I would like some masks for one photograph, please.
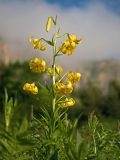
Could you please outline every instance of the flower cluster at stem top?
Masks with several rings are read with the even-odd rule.
[[[60,66],[56,66],[55,61],[56,57],[63,54],[70,55],[74,53],[72,52],[76,49],[77,45],[81,43],[82,42],[82,38],[78,39],[77,38],[76,36],[72,34],[66,33],[63,36],[59,35],[59,30],[57,33],[56,30],[56,19],[52,19],[54,18],[51,16],[49,16],[47,21],[46,28],[46,32],[49,32],[51,27],[52,22],[53,24],[55,29],[55,33],[53,36],[51,41],[47,40],[43,38],[37,39],[39,38],[30,37],[29,40],[30,44],[35,48],[33,49],[39,49],[40,51],[44,51],[46,50],[46,46],[42,43],[44,42],[53,47],[53,63],[51,66],[47,67],[46,68],[46,64],[45,60],[38,58],[37,57],[31,60],[30,59],[29,66],[31,71],[34,72],[40,73],[45,71],[52,80],[52,93],[57,106],[63,108],[68,108],[74,105],[75,104],[75,100],[73,98],[69,97],[66,95],[72,93],[74,86],[80,79],[82,74],[74,72],[69,72],[63,75],[62,76],[63,70],[64,69]],[[35,94],[35,95],[39,93],[38,87],[36,86],[34,82],[32,83],[25,83],[23,87],[23,90],[29,93]],[[57,49],[56,42],[57,40],[66,35],[67,35],[67,39],[58,47],[58,51]]]

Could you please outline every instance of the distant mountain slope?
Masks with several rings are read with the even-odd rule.
[[[111,80],[117,79],[115,80],[120,80],[120,60],[116,60],[112,59],[110,60],[105,60],[89,62],[84,66],[82,71],[83,75],[82,82],[83,84],[87,82],[89,80],[93,82],[95,84],[103,88],[106,88]]]

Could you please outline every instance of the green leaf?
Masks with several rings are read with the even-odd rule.
[[[27,117],[24,117],[24,118],[21,124],[19,129],[18,134],[23,134],[28,128],[28,122]]]
[[[0,145],[9,153],[11,154],[12,152],[12,148],[11,147],[7,142],[7,141],[1,139],[0,141]]]
[[[54,46],[53,42],[48,40],[44,39],[45,42],[52,46]]]
[[[45,85],[46,89],[50,92],[49,93],[51,92],[51,88],[46,82]]]
[[[28,155],[23,155],[18,158],[15,159],[17,160],[28,160],[32,157]]]

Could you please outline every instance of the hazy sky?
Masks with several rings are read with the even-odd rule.
[[[90,60],[98,59],[96,60],[107,58],[120,58],[120,0],[60,0],[4,0],[0,0],[0,35],[5,41],[9,42],[11,50],[14,54],[19,55],[19,58],[23,58],[30,57],[32,51],[34,54],[34,56],[38,55],[38,52],[33,50],[31,46],[28,43],[28,37],[32,35],[32,36],[39,37],[44,36],[47,38],[49,38],[51,34],[45,34],[45,26],[47,18],[51,14],[54,18],[57,14],[58,18],[58,25],[61,29],[61,33],[67,32],[76,34],[79,38],[82,36],[84,40],[82,44],[77,48],[73,56],[69,56],[69,59],[66,55],[63,61],[70,61],[74,65],[75,63],[79,63],[79,61],[91,59]],[[26,54],[23,54],[24,50],[26,50]],[[44,54],[45,57],[49,56]],[[50,52],[48,49],[46,52]]]

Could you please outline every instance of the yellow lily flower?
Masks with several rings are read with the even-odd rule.
[[[56,91],[60,92],[65,94],[70,93],[73,91],[73,87],[71,82],[69,81],[67,82],[65,83],[67,84],[65,84],[61,82],[57,82],[56,84],[56,88],[55,86]]]
[[[81,76],[81,74],[79,73],[69,72],[67,76],[68,80],[72,83],[75,83],[79,81]]]
[[[53,74],[53,69],[54,68],[50,67],[46,69],[46,71],[48,74],[48,75],[52,76]]]
[[[70,40],[65,40],[61,47],[60,46],[60,51],[64,54],[71,55],[76,47],[76,44],[73,42],[68,41]]]
[[[60,51],[64,54],[71,55],[78,44],[82,42],[82,38],[80,39],[76,39],[78,38],[74,35],[68,35],[68,39],[64,41],[64,42],[60,48]]]
[[[45,71],[46,63],[45,61],[38,58],[36,58],[32,60],[29,62],[30,71],[31,69],[33,72],[37,72],[40,73]]]
[[[29,93],[36,94],[38,94],[38,89],[36,85],[35,87],[35,83],[30,83],[32,84],[28,83],[25,83],[23,87],[23,90]]]
[[[72,44],[69,40],[65,40],[61,47],[60,46],[60,51],[64,54],[71,55],[76,47],[76,45],[73,41]]]
[[[82,42],[82,38],[78,39],[77,38],[75,35],[68,35],[68,39],[72,42],[75,42],[75,44],[80,44]]]
[[[30,44],[32,44],[34,48],[34,49],[38,49],[42,51],[46,50],[46,46],[42,44],[42,40],[35,38],[33,39],[31,36],[29,39]]]
[[[75,100],[72,98],[66,98],[64,102],[58,104],[59,107],[62,108],[67,108],[71,107],[75,104]]]

